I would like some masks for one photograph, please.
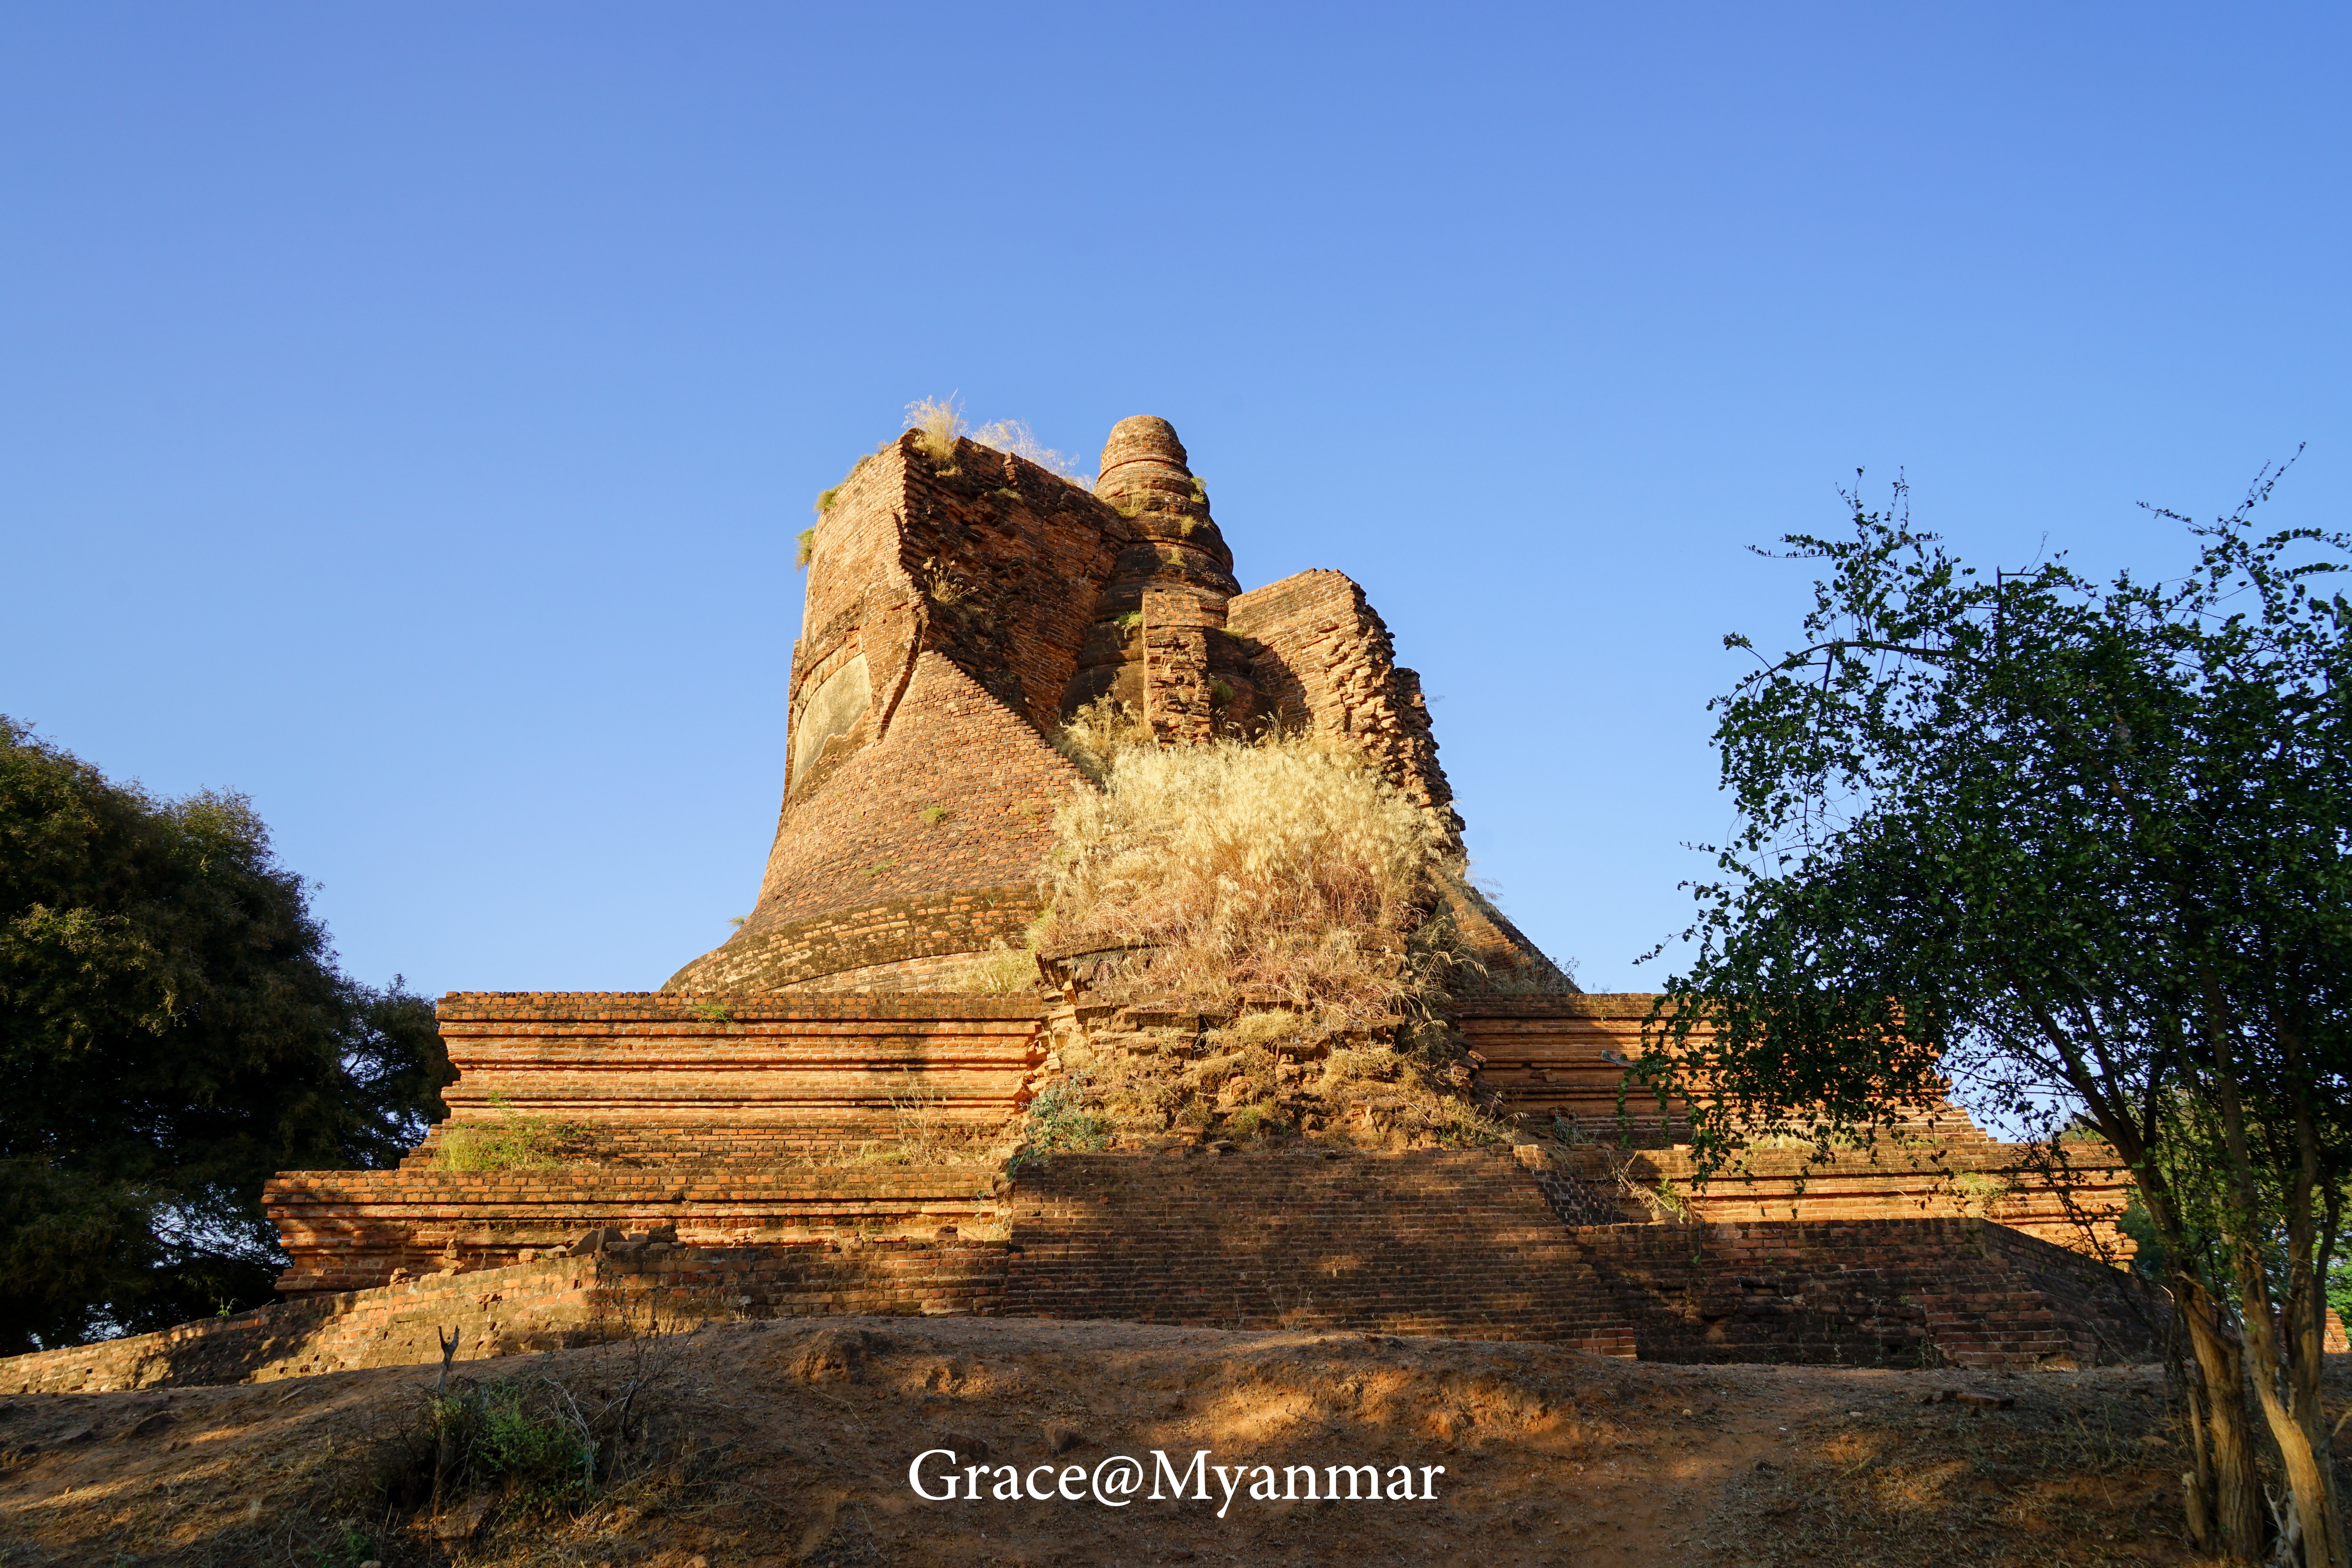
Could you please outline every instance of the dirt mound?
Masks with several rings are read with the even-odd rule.
[[[1281,1563],[1687,1563],[2080,1564],[2179,1563],[2177,1446],[2152,1368],[2036,1375],[1624,1364],[1537,1344],[971,1319],[841,1319],[724,1325],[662,1341],[460,1366],[451,1388],[490,1412],[591,1407],[635,1377],[635,1413],[609,1426],[614,1447],[588,1454],[593,1484],[523,1469],[431,1503],[420,1494],[418,1422],[437,1368],[388,1369],[257,1385],[125,1394],[19,1396],[0,1409],[0,1564],[622,1564]],[[1118,1491],[1119,1456],[1138,1461],[1138,1490]]]

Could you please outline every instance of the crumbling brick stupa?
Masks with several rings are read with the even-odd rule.
[[[793,651],[783,798],[756,907],[730,941],[679,970],[665,989],[778,992],[926,990],[994,942],[1016,946],[1041,907],[1036,875],[1052,840],[1054,806],[1086,780],[1047,738],[1087,704],[1108,699],[1169,744],[1281,726],[1349,738],[1458,847],[1460,830],[1415,672],[1396,664],[1388,630],[1356,584],[1336,571],[1307,571],[1247,594],[1177,433],[1161,418],[1134,417],[1113,429],[1092,491],[1022,458],[964,439],[938,450],[915,430],[862,461],[823,507],[811,546],[803,630]],[[1451,889],[1480,956],[1507,971],[1553,973],[1549,961],[1470,887]]]
[[[1013,1165],[1007,1160],[1034,1097],[1061,1080],[1058,1049],[1202,1051],[1219,1021],[1178,998],[1108,1005],[1089,988],[1097,954],[1040,952],[1041,984],[1014,995],[957,990],[975,955],[1024,943],[1061,800],[1094,785],[1050,741],[1067,718],[1107,700],[1163,745],[1283,728],[1357,748],[1457,852],[1462,831],[1419,687],[1360,587],[1336,571],[1308,571],[1248,593],[1174,429],[1154,417],[1118,425],[1091,489],[991,446],[911,431],[865,458],[824,501],[810,549],[803,632],[792,651],[782,802],[755,907],[733,936],[652,993],[451,994],[438,1013],[458,1081],[444,1091],[451,1114],[395,1171],[282,1173],[265,1195],[289,1258],[278,1309],[93,1350],[16,1358],[0,1390],[266,1377],[430,1357],[440,1322],[467,1323],[470,1357],[606,1333],[650,1302],[684,1316],[946,1311],[1547,1339],[1620,1356],[2053,1367],[2147,1353],[2156,1309],[2116,1262],[2126,1173],[2095,1146],[2053,1173],[2041,1152],[1990,1140],[1948,1106],[1866,1155],[1768,1150],[1699,1189],[1674,1123],[1620,1096],[1653,997],[1586,994],[1456,873],[1439,890],[1486,985],[1454,994],[1449,1022],[1463,1091],[1525,1131],[1515,1145],[1458,1150],[1384,1114],[1376,1081],[1355,1108],[1381,1137],[1239,1144],[1186,1126]]]

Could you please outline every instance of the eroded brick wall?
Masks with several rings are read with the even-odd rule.
[[[1039,907],[1034,887],[1056,804],[1081,778],[1045,741],[1087,634],[1092,605],[1115,559],[1120,517],[1081,489],[1024,460],[965,440],[947,464],[933,460],[911,434],[860,462],[816,523],[802,636],[793,649],[788,706],[788,778],[757,906],[732,939],[673,976],[671,989],[781,988],[861,969],[887,985],[953,976],[921,961],[1016,941]],[[856,661],[868,698],[852,723],[829,736],[803,732],[814,700]],[[907,920],[962,899],[954,920]]]
[[[1336,1328],[1596,1344],[1615,1342],[1623,1323],[1536,1190],[1533,1176],[1507,1154],[1430,1153],[1407,1155],[1193,1158],[1064,1155],[1019,1174],[1012,1215],[1013,1264],[1003,1310],[1013,1316],[1115,1319],[1238,1329]]]
[[[480,1172],[410,1169],[390,1172],[286,1173],[270,1180],[264,1201],[292,1263],[277,1283],[282,1295],[366,1289],[388,1284],[399,1269],[416,1277],[446,1269],[498,1268],[569,1246],[585,1231],[606,1226],[635,1234],[672,1226],[683,1246],[729,1247],[799,1240],[833,1240],[873,1231],[928,1237],[942,1227],[965,1229],[992,1221],[999,1206],[1000,1173],[992,1166],[889,1166],[844,1170],[779,1167],[635,1169],[592,1166]]]
[[[2061,1368],[2151,1359],[2158,1353],[2168,1308],[2159,1294],[2124,1272],[1981,1219],[1601,1226],[1571,1230],[1569,1244],[1632,1326],[1641,1359],[1664,1362],[1953,1365],[2017,1370]]]
[[[1258,689],[1290,722],[1309,722],[1318,731],[1350,737],[1364,748],[1391,781],[1425,811],[1446,841],[1458,847],[1462,825],[1444,774],[1417,673],[1396,666],[1391,635],[1358,584],[1334,570],[1307,571],[1235,597],[1226,606],[1225,629],[1265,650],[1255,662]]]
[[[789,795],[756,910],[730,942],[681,970],[666,988],[681,990],[744,984],[765,990],[810,977],[813,966],[777,967],[770,952],[778,942],[807,943],[810,922],[828,919],[835,928],[823,956],[845,967],[929,955],[935,942],[987,945],[984,937],[1020,931],[1039,907],[1034,880],[1051,843],[1054,811],[1084,779],[1041,734],[944,655],[926,649],[917,656],[898,715],[881,737],[839,753],[824,775]],[[986,902],[995,915],[988,928],[947,921],[931,931],[900,926],[877,931],[873,910],[909,901],[929,908],[956,893]]]
[[[1337,572],[1313,571],[1238,595],[1229,552],[1165,422],[1136,418],[1113,432],[1100,498],[1017,458],[964,440],[941,462],[910,433],[859,462],[815,525],[803,635],[792,652],[786,787],[757,904],[735,936],[672,976],[671,989],[956,984],[953,971],[927,961],[1016,942],[1041,903],[1037,889],[1055,806],[1085,780],[1045,739],[1075,703],[1116,694],[1170,743],[1255,731],[1274,715],[1360,745],[1456,848],[1460,831],[1415,673],[1395,666],[1390,634],[1358,586]],[[1465,934],[1506,968],[1557,973],[1500,914],[1465,889],[1454,900]],[[899,917],[954,897],[979,900],[958,919],[929,923]]]
[[[2129,1259],[2136,1247],[2115,1223],[2130,1198],[2129,1174],[2115,1153],[2097,1144],[2063,1144],[2056,1160],[2045,1146],[1999,1142],[1988,1137],[1958,1106],[1945,1105],[1914,1118],[1885,1136],[1876,1149],[1842,1152],[1817,1162],[1808,1151],[1753,1150],[1700,1186],[1688,1150],[1665,1146],[1657,1101],[1638,1086],[1626,1089],[1626,1062],[1643,1054],[1643,1025],[1655,998],[1648,994],[1597,994],[1571,996],[1471,996],[1461,1001],[1454,1021],[1482,1059],[1478,1081],[1510,1110],[1544,1119],[1610,1145],[1619,1142],[1621,1089],[1636,1142],[1647,1144],[1626,1168],[1630,1178],[1651,1189],[1668,1184],[1701,1221],[1718,1222],[1990,1217],[2050,1243],[2114,1259]]]

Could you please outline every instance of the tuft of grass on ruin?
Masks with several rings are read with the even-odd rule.
[[[1041,984],[1034,948],[1009,946],[1002,938],[996,938],[986,951],[973,955],[946,979],[943,988],[952,994],[1015,995],[1035,993]]]
[[[918,447],[937,464],[952,464],[957,440],[964,434],[966,427],[958,396],[951,393],[946,399],[922,398],[907,405],[907,426],[916,433]]]

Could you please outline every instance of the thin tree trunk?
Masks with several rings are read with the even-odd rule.
[[[2300,1175],[2293,1185],[2288,1226],[2288,1284],[2283,1307],[2273,1315],[2263,1258],[2251,1243],[2240,1238],[2231,1250],[2237,1275],[2253,1386],[2271,1436],[2277,1445],[2300,1525],[2302,1559],[2306,1568],[2347,1568],[2342,1544],[2344,1528],[2336,1504],[2332,1454],[2319,1408],[2320,1342],[2314,1308],[2323,1300],[2314,1285],[2311,1192]]]
[[[2315,1445],[2298,1383],[2308,1383],[2311,1405],[2317,1403],[2316,1355],[2306,1358],[2314,1373],[2297,1380],[2290,1349],[2315,1292],[2312,1273],[2317,1148],[2306,1107],[2297,1106],[2296,1154],[2285,1205],[2287,1279],[2283,1311],[2273,1305],[2269,1278],[2260,1241],[2264,1214],[2239,1085],[2231,1063],[2227,1035],[2216,1027],[2211,1036],[2216,1059],[2212,1075],[2233,1190],[2228,1209],[2228,1258],[2237,1279],[2245,1346],[2257,1400],[2280,1456],[2298,1520],[2304,1568],[2348,1568],[2338,1548],[2344,1534],[2335,1504],[2332,1454]]]
[[[2173,1373],[2179,1377],[2188,1408],[2193,1469],[2183,1474],[2184,1509],[2192,1539],[2200,1552],[2213,1550],[2214,1477],[2209,1447],[2202,1391],[2202,1374],[2191,1350],[2179,1342],[2191,1337],[2185,1309],[2177,1309],[2174,1317],[2180,1334],[2168,1348]]]
[[[2331,1504],[2330,1465],[2325,1464],[2291,1399],[2281,1395],[2288,1378],[2276,1328],[2269,1321],[2268,1292],[2258,1280],[2248,1281],[2246,1272],[2260,1269],[2260,1258],[2244,1256],[2242,1248],[2237,1260],[2253,1384],[2270,1435],[2278,1446],[2294,1510],[2301,1523],[2302,1560],[2305,1568],[2345,1568],[2344,1560],[2334,1549],[2340,1530]]]
[[[2213,1497],[2213,1549],[2224,1557],[2252,1561],[2259,1555],[2263,1537],[2263,1513],[2250,1421],[2244,1400],[2244,1363],[2239,1344],[2221,1326],[2214,1300],[2200,1279],[2184,1265],[2176,1265],[2175,1295],[2189,1327],[2197,1371],[2203,1386],[2208,1420]]]
[[[2326,1185],[2319,1240],[2315,1254],[2312,1297],[2306,1317],[2298,1325],[2299,1337],[2294,1348],[2298,1357],[2298,1395],[2306,1396],[2303,1411],[2311,1443],[2323,1469],[2329,1514],[2334,1523],[2333,1549],[2340,1562],[2352,1562],[2352,1523],[2346,1519],[2339,1470],[2334,1457],[2335,1429],[2327,1424],[2321,1381],[2329,1308],[2326,1289],[2328,1271],[2341,1235],[2342,1191],[2333,1181]]]

